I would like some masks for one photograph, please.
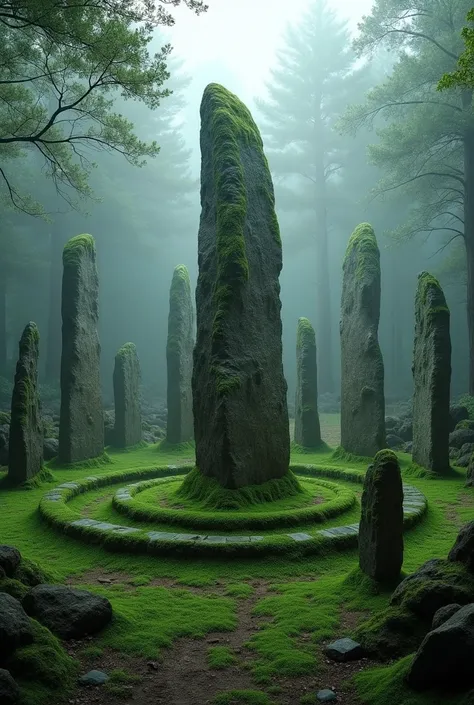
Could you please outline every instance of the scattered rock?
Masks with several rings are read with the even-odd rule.
[[[329,689],[324,689],[317,692],[317,699],[321,702],[327,702],[336,701],[337,697],[334,691]]]
[[[449,471],[449,445],[448,439],[450,427],[449,405],[450,401],[451,360],[450,315],[443,291],[437,279],[427,272],[421,272],[418,277],[418,283],[415,302],[415,336],[413,362],[414,393],[413,398],[413,461],[422,467],[437,473],[445,473]]]
[[[432,630],[436,629],[449,619],[460,609],[461,609],[461,605],[457,604],[451,604],[444,607],[438,609],[434,616],[431,627]]]
[[[451,405],[449,410],[450,426],[450,432],[454,430],[458,424],[464,421],[469,419],[469,411],[465,406],[461,405]]]
[[[449,446],[454,448],[461,449],[464,444],[474,444],[474,430],[466,429],[458,429],[449,434]]]
[[[78,679],[81,685],[95,686],[99,686],[104,684],[110,680],[109,676],[105,673],[97,670],[92,670]]]
[[[17,705],[20,701],[20,691],[19,687],[9,672],[4,669],[0,669],[0,703],[3,705]]]
[[[8,577],[13,577],[13,576],[21,561],[21,555],[19,551],[15,548],[7,545],[0,545],[0,566]]]
[[[9,655],[17,648],[32,643],[33,639],[33,633],[30,621],[20,602],[7,593],[0,593],[0,656],[4,657]]]
[[[35,617],[45,626],[63,639],[79,639],[85,636],[99,631],[109,623],[112,617],[112,607],[108,599],[83,590],[79,590],[57,585],[38,585],[27,594],[23,601],[24,608],[29,615]]]
[[[330,644],[325,648],[325,652],[328,657],[335,661],[344,662],[360,659],[363,655],[363,650],[361,645],[357,642],[350,638],[341,638]]]
[[[380,255],[373,227],[367,223],[362,223],[354,231],[349,240],[343,264],[343,280],[341,304],[340,338],[341,342],[341,446],[345,451],[361,456],[372,457],[386,445],[385,430],[384,369],[382,354],[378,340],[378,331],[380,311]]]
[[[425,690],[433,688],[460,688],[472,685],[474,681],[474,670],[472,666],[472,652],[474,641],[474,604],[469,604],[460,609],[440,626],[427,634],[416,654],[407,676],[407,683],[416,690]]]

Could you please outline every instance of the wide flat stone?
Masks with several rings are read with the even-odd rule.
[[[71,523],[72,526],[79,526],[90,527],[95,526],[100,523],[96,520],[92,519],[84,518],[82,519],[76,520],[72,522]]]
[[[227,541],[227,537],[223,536],[205,536],[202,540],[208,543],[220,544],[228,542]]]
[[[337,697],[333,690],[328,689],[324,689],[319,691],[318,690],[317,697],[318,701],[323,702],[329,702],[337,700]]]
[[[174,533],[160,532],[155,532],[151,531],[153,532],[148,532],[148,535],[149,539],[153,541],[158,540],[176,540],[178,534]]]
[[[286,535],[288,536],[296,541],[304,541],[309,540],[312,538],[309,534],[305,533],[290,533]]]
[[[112,531],[113,533],[118,534],[126,534],[135,533],[140,531],[140,529],[132,527],[130,527],[116,526]]]
[[[177,534],[176,536],[176,540],[183,541],[196,541],[201,540],[204,538],[202,535],[190,534]]]
[[[87,685],[96,686],[102,685],[109,681],[109,677],[106,673],[96,670],[91,670],[91,671],[79,678],[79,683],[83,685]]]
[[[333,660],[340,662],[345,662],[361,658],[363,654],[363,649],[359,643],[350,638],[341,638],[330,644],[325,648],[326,655]]]
[[[250,541],[250,537],[248,536],[229,536],[231,537],[226,537],[226,542],[229,543],[249,543]]]

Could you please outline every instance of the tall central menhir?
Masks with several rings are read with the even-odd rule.
[[[197,333],[192,384],[197,467],[203,475],[214,478],[223,487],[231,489],[258,484],[284,476],[288,472],[290,444],[286,395],[287,389],[282,363],[282,333],[279,276],[282,266],[282,254],[278,223],[275,212],[273,187],[259,132],[248,109],[232,94],[220,85],[210,84],[205,90],[201,106],[201,215],[198,244],[199,258],[199,273],[196,296],[197,314]]]

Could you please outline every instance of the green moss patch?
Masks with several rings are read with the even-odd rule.
[[[218,670],[227,668],[234,665],[237,660],[235,655],[230,647],[220,646],[215,646],[208,649],[207,657],[209,668]]]
[[[362,223],[356,227],[349,240],[345,255],[344,266],[353,255],[357,257],[356,268],[356,275],[357,279],[362,281],[373,276],[379,272],[379,265],[380,255],[373,227],[368,223]]]

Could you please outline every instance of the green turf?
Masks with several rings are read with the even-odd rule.
[[[174,451],[152,446],[126,453],[110,452],[110,462],[96,467],[51,468],[55,481],[26,489],[0,488],[1,541],[18,547],[26,558],[36,561],[59,581],[73,575],[91,589],[108,597],[114,606],[114,621],[92,644],[84,644],[85,656],[99,663],[104,650],[116,650],[149,659],[161,659],[176,639],[182,636],[201,638],[208,632],[234,630],[240,608],[248,599],[258,628],[243,651],[256,689],[219,694],[216,703],[245,703],[267,705],[271,702],[278,702],[278,677],[297,678],[322,673],[324,662],[320,648],[320,641],[339,635],[342,614],[348,610],[373,614],[386,607],[390,593],[377,594],[357,570],[356,550],[298,559],[270,556],[254,560],[234,558],[228,561],[116,554],[61,534],[47,525],[39,516],[38,505],[44,492],[62,482],[137,468],[147,468],[155,465],[193,463],[190,447]],[[458,470],[446,479],[418,477],[411,472],[407,481],[421,490],[429,501],[428,511],[420,524],[405,533],[404,572],[411,572],[427,559],[446,556],[462,524],[473,518],[474,492],[464,487],[465,470]],[[392,665],[363,671],[357,678],[357,689],[361,702],[370,705],[388,705],[395,702],[405,705],[461,705],[462,696],[417,695],[408,690],[402,681],[408,662],[403,660]],[[366,463],[333,457],[330,451],[315,454],[293,453],[291,462],[304,465],[310,463],[332,469],[330,479],[361,493],[362,486],[357,481],[366,469]],[[78,496],[68,505],[77,515],[110,520],[127,525],[127,518],[112,509],[110,500],[117,486],[110,486]],[[22,683],[26,703],[56,702],[52,686],[44,683],[33,685],[26,678]],[[117,585],[98,586],[93,577],[96,570],[116,577]],[[359,505],[344,514],[344,524],[358,521]],[[337,472],[349,468],[354,474],[354,483],[337,479]],[[409,473],[410,458],[400,453],[402,472]],[[266,581],[265,594],[257,593],[253,581]],[[334,517],[323,526],[339,525],[342,517]],[[158,585],[159,581],[173,581],[173,587]],[[58,657],[58,669],[65,668],[65,662]],[[127,687],[122,683],[114,683],[117,689]]]
[[[218,670],[226,668],[235,664],[237,660],[233,651],[229,647],[221,646],[217,646],[208,648],[207,658],[209,667]]]

